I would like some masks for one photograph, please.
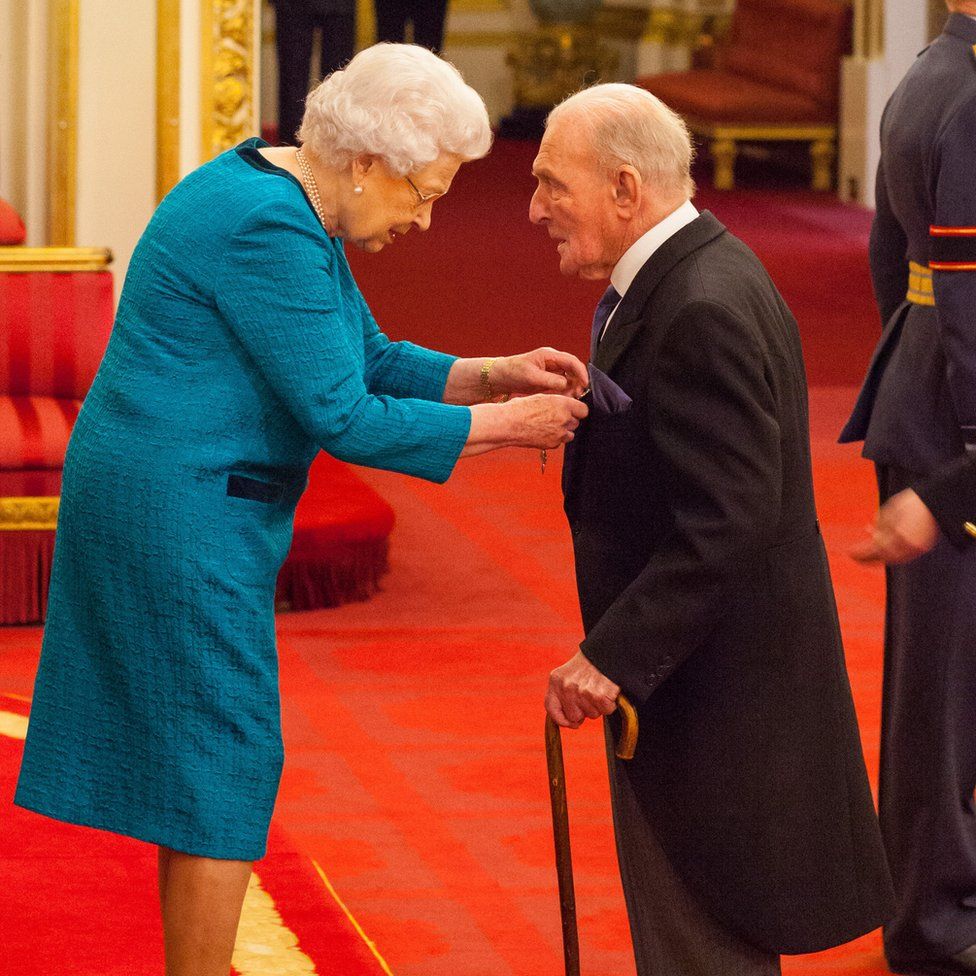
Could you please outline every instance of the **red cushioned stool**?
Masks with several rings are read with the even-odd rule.
[[[278,577],[276,599],[278,609],[304,610],[334,606],[350,601],[366,599],[374,593],[388,566],[389,537],[395,521],[393,509],[345,464],[322,452],[311,467],[308,486],[297,507],[292,547]]]

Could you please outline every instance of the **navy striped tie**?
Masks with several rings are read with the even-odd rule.
[[[591,336],[590,361],[594,361],[600,341],[601,335],[613,310],[619,302],[621,297],[614,287],[610,285],[601,298],[594,313]]]

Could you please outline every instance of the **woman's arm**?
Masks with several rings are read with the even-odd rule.
[[[339,459],[443,482],[448,477],[461,453],[476,454],[501,446],[554,447],[568,439],[587,407],[566,397],[529,397],[518,403],[492,406],[499,413],[475,417],[476,409],[425,400],[378,396],[368,390],[363,369],[359,323],[342,313],[335,284],[334,250],[325,247],[303,208],[290,213],[284,203],[272,201],[248,213],[227,247],[214,281],[214,298],[224,319],[256,369],[312,440]]]
[[[587,368],[574,356],[548,347],[544,347],[524,354],[509,357],[456,359],[448,374],[443,396],[443,403],[469,405],[515,395],[541,393],[556,393],[574,397],[581,396],[588,384]]]

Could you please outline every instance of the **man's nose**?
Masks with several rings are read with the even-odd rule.
[[[432,209],[429,205],[425,205],[419,210],[414,218],[413,223],[419,230],[424,231],[428,230],[431,223]]]
[[[534,224],[538,224],[544,221],[548,216],[545,208],[540,198],[541,196],[538,187],[533,194],[530,202],[529,213],[530,222]]]

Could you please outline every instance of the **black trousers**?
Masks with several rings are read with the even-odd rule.
[[[407,21],[413,23],[413,43],[439,52],[443,46],[444,29],[447,0],[374,0],[377,25],[377,41],[404,42]]]
[[[638,976],[778,976],[781,972],[779,956],[757,948],[726,929],[703,909],[675,872],[644,813],[625,769],[625,763],[615,757],[613,739],[609,723],[605,721],[605,729],[614,826],[622,882],[629,919]]]
[[[973,793],[976,786],[976,547],[960,551],[943,538],[931,552],[907,564],[888,567],[886,611],[879,808],[881,828],[898,900],[897,916],[884,928],[885,952],[891,962],[906,963],[944,958],[976,943],[976,812]],[[877,466],[881,501],[907,487],[914,476],[896,467]]]
[[[344,66],[353,57],[355,42],[355,13],[351,10],[315,10],[316,5],[288,0],[276,0],[276,41],[279,78],[279,144],[296,144],[295,136],[301,124],[306,98],[311,86],[310,74],[314,35],[317,28],[321,32],[321,72],[323,77]]]

